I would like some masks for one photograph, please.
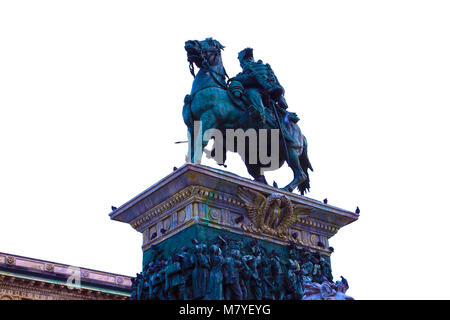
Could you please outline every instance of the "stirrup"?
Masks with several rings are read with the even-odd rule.
[[[251,105],[247,108],[249,109],[249,114],[252,119],[256,121],[260,124],[264,124],[265,122],[265,117],[261,111],[253,105]]]

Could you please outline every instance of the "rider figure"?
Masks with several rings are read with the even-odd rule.
[[[250,102],[250,110],[260,116],[261,119],[264,123],[265,115],[265,106],[268,107],[272,100],[280,107],[287,110],[288,106],[284,96],[284,89],[280,84],[272,69],[269,64],[264,64],[260,59],[256,62],[254,61],[252,48],[247,48],[238,53],[238,58],[243,71],[232,78],[230,86],[235,85],[236,81],[240,83],[245,88],[246,94]],[[297,118],[289,113],[291,120],[298,121],[298,118]]]

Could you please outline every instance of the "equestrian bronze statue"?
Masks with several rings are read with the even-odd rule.
[[[188,130],[188,161],[195,163],[200,163],[204,149],[212,137],[216,140],[210,155],[214,157],[220,147],[224,158],[217,163],[224,165],[226,151],[238,152],[243,159],[249,173],[255,180],[267,184],[263,171],[279,169],[286,161],[293,172],[294,178],[289,184],[281,189],[292,192],[297,187],[302,194],[309,190],[310,184],[308,170],[313,170],[307,154],[307,142],[297,123],[299,119],[295,113],[289,112],[283,89],[271,67],[260,60],[256,62],[253,57],[253,51],[250,47],[240,52],[238,58],[243,71],[230,80],[222,63],[221,52],[224,48],[217,40],[209,38],[202,41],[186,41],[185,48],[191,72],[194,77],[191,93],[185,97],[183,112],[183,118]],[[266,129],[268,133],[278,129],[278,138],[275,142],[279,145],[276,166],[266,163],[260,156],[260,140],[254,148],[247,145],[244,150],[236,148],[227,149],[228,145],[218,145],[216,137],[210,133],[212,129],[219,130],[225,137],[228,129],[257,130]],[[267,150],[273,150],[273,142],[266,136]],[[255,153],[256,151],[256,161],[249,161]],[[195,122],[202,124],[197,130]],[[195,74],[194,65],[200,70]]]

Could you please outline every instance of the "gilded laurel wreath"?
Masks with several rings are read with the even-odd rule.
[[[239,187],[238,192],[238,196],[245,204],[252,229],[257,232],[261,232],[276,235],[281,237],[285,237],[290,227],[299,219],[303,217],[307,217],[311,213],[309,208],[299,205],[294,206],[290,200],[285,195],[277,193],[271,194],[267,197],[260,193],[244,187]]]

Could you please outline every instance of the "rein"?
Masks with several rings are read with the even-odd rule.
[[[201,68],[204,68],[208,72],[209,72],[211,77],[217,85],[209,85],[196,90],[193,94],[189,95],[189,100],[191,103],[196,94],[201,91],[208,88],[218,88],[229,92],[228,83],[231,81],[224,67],[222,66],[224,72],[223,74],[216,71],[212,70],[207,58],[206,55],[207,54],[198,41],[196,41],[197,45],[200,49],[199,54],[193,55],[191,57],[196,57],[202,60]],[[189,68],[190,72],[194,78],[196,77],[194,65],[191,58],[188,58],[189,64]],[[216,76],[219,76],[223,81],[219,80]],[[216,50],[216,54],[221,52]],[[235,104],[237,102],[231,101]],[[211,51],[213,50],[208,50]]]
[[[221,81],[216,78],[214,74],[218,75],[219,76],[223,79],[227,79],[227,82],[231,81],[224,67],[222,66],[224,71],[224,75],[211,69],[211,66],[210,66],[206,57],[205,52],[202,47],[198,41],[196,41],[197,44],[200,49],[200,53],[199,56],[202,60],[202,67],[206,69],[207,71],[211,73],[211,76],[216,83],[222,88],[226,90],[228,90],[227,86],[222,83]],[[190,61],[189,66],[190,72],[194,78],[196,77],[195,72],[194,66],[192,61]],[[203,89],[203,88],[197,91],[197,92]]]

